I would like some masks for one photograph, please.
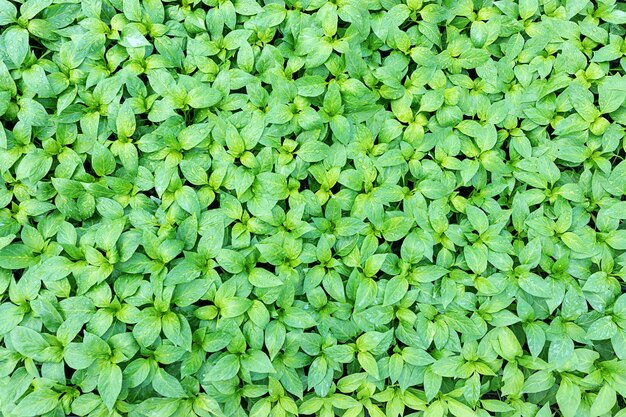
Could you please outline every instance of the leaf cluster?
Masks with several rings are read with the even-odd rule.
[[[258,417],[320,416],[371,417],[602,417],[626,415],[626,7],[616,0],[0,0],[0,416]]]

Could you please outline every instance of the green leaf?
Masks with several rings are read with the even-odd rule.
[[[476,245],[471,245],[465,246],[463,252],[468,266],[474,273],[479,274],[483,273],[487,269],[488,255],[489,253],[487,247],[483,244],[478,244]]]
[[[11,244],[0,250],[0,267],[8,269],[23,269],[35,264],[36,263],[36,259],[31,249],[25,245],[21,244]]]
[[[466,212],[469,221],[474,229],[480,234],[484,233],[488,229],[489,225],[488,219],[484,212],[480,209],[473,206],[466,206]]]
[[[548,390],[553,386],[555,382],[555,378],[551,372],[545,371],[538,371],[526,379],[524,383],[523,392],[526,393],[536,393]]]
[[[16,26],[12,26],[4,32],[3,37],[6,47],[6,52],[14,65],[19,68],[24,61],[29,51],[29,35],[27,30]]]
[[[178,141],[181,147],[185,150],[190,150],[197,146],[208,138],[210,132],[213,126],[207,123],[203,123],[201,124],[195,124],[187,127],[182,130],[178,135]]]
[[[163,332],[168,339],[176,345],[181,347],[187,350],[191,350],[192,336],[189,324],[185,318],[172,312],[169,312],[162,316],[161,320]]]
[[[388,241],[392,242],[397,241],[405,237],[413,226],[413,222],[409,218],[402,216],[392,217],[386,220],[383,225],[383,237]]]
[[[109,410],[112,410],[121,391],[123,378],[121,368],[115,364],[106,364],[99,367],[98,386],[98,391],[102,399],[102,401]]]
[[[187,396],[186,392],[178,380],[173,376],[168,373],[162,369],[158,369],[155,374],[152,385],[155,391],[161,395],[167,398],[183,398]]]
[[[316,97],[324,93],[326,86],[326,82],[324,78],[320,76],[314,75],[310,75],[306,76],[300,77],[295,81],[296,86],[298,90],[298,94],[304,97]]]
[[[376,361],[372,355],[368,352],[359,352],[357,356],[358,361],[361,367],[370,375],[375,378],[379,378],[379,370]]]
[[[560,410],[564,417],[569,417],[574,416],[578,409],[581,402],[581,389],[568,378],[564,377],[561,381],[559,388],[556,394],[556,400]]]
[[[600,340],[609,339],[617,333],[618,329],[617,325],[612,321],[612,317],[608,316],[605,316],[593,322],[587,331],[587,337],[592,340]]]
[[[22,180],[34,183],[42,179],[49,171],[52,165],[53,160],[51,156],[42,151],[36,151],[26,154],[19,164],[16,170],[16,178]]]
[[[263,288],[268,288],[280,286],[284,283],[279,279],[279,278],[270,272],[265,269],[261,268],[254,268],[248,276],[248,281],[256,287]]]
[[[189,91],[188,96],[188,103],[190,107],[198,109],[206,108],[211,107],[215,105],[221,101],[222,97],[222,93],[218,90],[214,89],[207,85],[201,85]]]
[[[7,0],[2,0],[0,3],[0,25],[8,25],[15,22],[17,15],[17,9],[12,3]]]
[[[478,414],[468,406],[458,401],[451,399],[447,401],[447,405],[449,410],[454,416],[461,417],[478,417]]]
[[[592,416],[598,416],[603,415],[610,412],[617,403],[616,391],[608,384],[604,384],[600,389],[597,396],[594,401],[591,407],[590,414]]]
[[[20,108],[18,114],[18,119],[28,125],[35,126],[46,126],[49,122],[49,117],[47,112],[43,105],[34,99],[28,98],[21,98],[19,102]]]
[[[236,375],[239,371],[240,367],[240,363],[238,358],[233,354],[226,354],[213,366],[211,380],[226,380],[231,378]]]
[[[324,143],[316,141],[308,141],[303,143],[300,147],[297,152],[298,157],[302,159],[303,161],[312,163],[321,161],[327,158],[330,151],[329,146]]]
[[[115,158],[109,149],[101,145],[96,145],[93,152],[92,157],[92,166],[95,172],[99,176],[104,176],[112,173],[115,169],[116,164],[115,162]]]
[[[128,137],[132,136],[136,129],[136,121],[134,111],[127,100],[120,108],[116,120],[116,126],[118,134],[123,136]]]
[[[249,309],[252,304],[251,300],[244,299],[236,297],[232,297],[227,299],[223,301],[220,309],[220,313],[223,318],[228,318],[237,317],[245,313]]]
[[[264,172],[257,175],[255,179],[256,189],[259,194],[272,198],[279,199],[283,199],[287,197],[288,193],[287,181],[284,177],[278,174],[269,172]]]
[[[43,415],[55,409],[59,402],[60,394],[49,389],[43,388],[34,391],[24,397],[17,405],[20,411],[20,415],[27,417],[31,417]]]
[[[154,311],[144,310],[145,312],[141,317],[136,325],[134,325],[132,332],[135,339],[136,339],[140,346],[150,346],[158,338],[161,328],[161,320]]]
[[[384,295],[384,305],[386,306],[393,305],[400,301],[406,294],[409,286],[408,281],[403,277],[398,276],[391,279],[387,284]]]
[[[411,275],[411,279],[417,282],[432,282],[437,280],[444,276],[448,273],[447,269],[437,265],[429,265],[425,266],[420,266],[416,267]]]
[[[525,20],[533,16],[537,12],[538,8],[538,0],[520,0],[519,8],[519,12],[521,19]]]
[[[11,334],[11,340],[15,349],[21,354],[31,358],[36,356],[51,345],[37,332],[27,327],[19,326],[12,330]]]
[[[245,370],[252,372],[261,373],[274,373],[276,372],[270,360],[265,353],[259,350],[251,350],[241,357],[241,367]]]

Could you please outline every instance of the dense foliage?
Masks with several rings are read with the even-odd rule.
[[[262,417],[316,416],[429,417],[571,417],[626,416],[626,269],[626,6],[617,0],[258,0],[0,0],[0,416]]]

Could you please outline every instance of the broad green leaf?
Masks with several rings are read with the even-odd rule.
[[[121,391],[123,380],[122,372],[119,366],[115,364],[106,364],[103,366],[99,367],[98,386],[98,390],[103,402],[109,410],[113,409],[115,403]]]
[[[49,389],[42,388],[32,392],[21,399],[17,407],[19,406],[20,414],[26,417],[37,416],[43,415],[55,409],[59,401],[60,394]]]

